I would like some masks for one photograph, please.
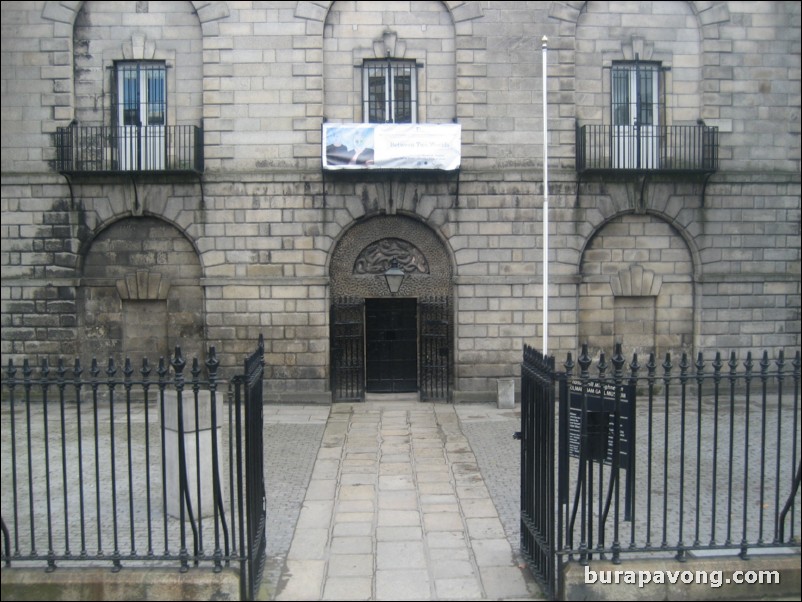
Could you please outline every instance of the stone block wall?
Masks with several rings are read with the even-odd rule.
[[[328,397],[332,256],[350,228],[384,215],[413,218],[439,239],[448,253],[453,283],[453,386],[459,400],[494,398],[497,379],[518,375],[522,343],[539,344],[542,336],[543,154],[541,38],[548,35],[550,214],[549,352],[561,359],[587,341],[598,351],[623,338],[635,348],[668,351],[792,350],[800,346],[800,9],[795,3],[595,3],[584,10],[581,3],[392,2],[379,12],[350,3],[166,3],[42,2],[3,4],[2,139],[2,357],[69,357],[97,347],[98,353],[125,352],[126,306],[136,315],[158,301],[166,331],[159,345],[171,349],[176,343],[200,353],[213,344],[231,372],[264,333],[269,386],[275,398],[320,400]],[[322,120],[360,121],[361,60],[389,50],[397,56],[419,60],[420,121],[447,122],[456,116],[463,129],[461,173],[438,178],[408,174],[334,180],[320,173],[320,136]],[[112,95],[108,73],[113,61],[131,56],[167,60],[169,120],[203,127],[205,171],[198,175],[141,175],[65,176],[53,171],[55,127],[108,121]],[[665,65],[666,124],[694,124],[698,118],[719,128],[719,169],[709,177],[663,176],[642,179],[576,176],[575,124],[608,123],[611,61],[630,60],[636,55]],[[130,223],[153,252],[134,261],[113,249]],[[143,294],[116,283],[140,271],[144,289],[159,276],[171,281],[170,293]],[[652,315],[655,328],[634,329],[630,317]],[[109,324],[102,336],[87,336],[99,321]],[[131,348],[151,346],[146,338]]]

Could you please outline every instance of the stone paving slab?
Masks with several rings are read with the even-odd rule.
[[[390,401],[332,405],[299,517],[285,567],[271,592],[271,600],[428,600],[541,599],[539,590],[516,555],[483,476],[469,437],[462,431],[463,420],[474,426],[491,422],[511,423],[517,418],[507,412],[499,422],[495,406],[461,408],[453,405]],[[518,487],[501,495],[518,501]],[[517,472],[517,454],[507,458]]]

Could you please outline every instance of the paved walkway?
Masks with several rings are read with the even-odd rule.
[[[389,400],[385,401],[325,406],[266,406],[266,456],[268,495],[268,562],[262,594],[265,599],[286,600],[433,600],[540,599],[541,594],[518,555],[517,499],[518,443],[511,438],[520,418],[516,411],[496,409],[495,404],[450,405]],[[284,482],[289,476],[302,483],[309,474],[302,505],[293,502],[293,489]],[[311,472],[303,457],[320,442]],[[305,438],[304,451],[299,452],[298,437]]]

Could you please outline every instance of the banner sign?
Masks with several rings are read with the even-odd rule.
[[[436,170],[451,171],[460,168],[461,150],[461,126],[456,124],[332,124],[324,123],[323,127],[322,146],[322,167],[327,170],[402,169],[417,170]]]

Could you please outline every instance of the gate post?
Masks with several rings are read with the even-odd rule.
[[[497,379],[497,407],[501,409],[513,409],[515,406],[515,383],[514,379]]]
[[[162,428],[165,440],[166,464],[165,486],[167,490],[167,510],[169,515],[175,518],[180,518],[180,507],[183,502],[180,496],[179,478],[181,467],[179,437],[183,437],[184,462],[183,466],[186,472],[187,488],[191,506],[198,517],[212,516],[214,511],[214,465],[212,454],[214,437],[217,441],[217,449],[222,449],[222,425],[218,424],[213,430],[212,417],[212,397],[209,390],[196,391],[197,398],[192,394],[186,394],[179,398],[175,390],[165,390],[164,395],[164,421]],[[215,410],[218,417],[223,415],[222,397],[217,397]],[[218,474],[223,474],[222,466],[218,465]],[[183,424],[179,426],[179,414],[183,419]],[[179,412],[178,406],[180,402],[183,406]]]

